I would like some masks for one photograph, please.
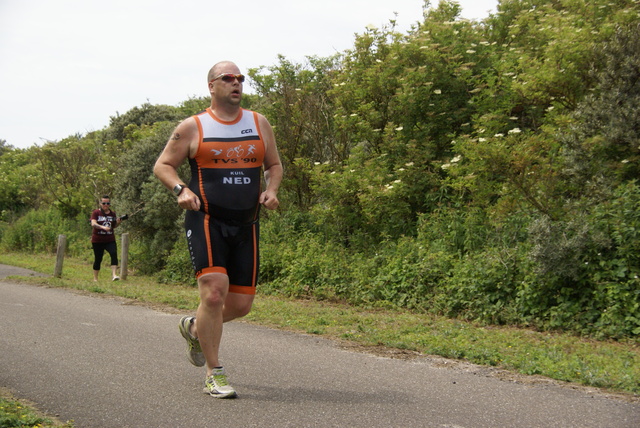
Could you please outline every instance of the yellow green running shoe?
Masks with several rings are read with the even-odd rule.
[[[205,386],[203,392],[217,398],[233,398],[237,396],[235,389],[229,385],[225,371],[223,367],[218,367],[213,369],[212,375],[209,376],[205,381]]]
[[[179,325],[179,329],[182,336],[184,337],[188,344],[188,359],[194,366],[201,367],[205,365],[205,359],[199,342],[197,338],[193,337],[190,333],[190,326],[194,323],[195,317],[185,316],[181,318]]]

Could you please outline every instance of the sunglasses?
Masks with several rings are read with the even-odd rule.
[[[101,202],[102,205],[110,205],[110,202]]]
[[[237,79],[239,83],[243,83],[246,77],[242,74],[240,74],[222,73],[210,81],[213,82],[219,79],[221,79],[223,82],[230,83]]]

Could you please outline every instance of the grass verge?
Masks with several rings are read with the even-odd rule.
[[[7,391],[0,388],[0,427],[5,428],[23,427],[36,428],[73,428],[74,424],[70,421],[65,423],[60,422],[55,418],[46,416],[35,410],[31,404],[21,400],[17,400]]]
[[[486,326],[406,311],[374,310],[321,302],[293,300],[268,296],[257,296],[253,310],[244,320],[257,324],[340,340],[352,347],[389,356],[435,355],[526,375],[535,375],[618,393],[635,401],[640,399],[640,341],[596,341],[562,333],[550,333],[499,326]],[[130,273],[126,281],[111,282],[107,270],[102,273],[104,278],[97,283],[93,282],[91,264],[85,261],[66,258],[62,278],[44,277],[17,277],[12,279],[50,286],[85,290],[93,293],[121,296],[146,304],[188,312],[196,309],[199,295],[191,286],[159,284],[154,278]],[[55,262],[55,255],[1,254],[0,263],[31,269],[41,273],[52,274]]]

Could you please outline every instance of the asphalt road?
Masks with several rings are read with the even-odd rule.
[[[0,265],[0,387],[8,388],[16,397],[31,400],[40,409],[59,416],[62,421],[73,420],[77,428],[124,427],[437,427],[459,428],[508,427],[640,427],[640,403],[609,396],[596,390],[570,387],[543,381],[530,382],[518,377],[495,376],[485,369],[435,358],[392,359],[346,350],[336,343],[313,336],[289,333],[240,322],[226,324],[222,355],[230,381],[238,391],[240,398],[228,400],[215,399],[202,393],[203,369],[192,367],[186,360],[186,345],[176,328],[180,315],[158,311],[117,298],[94,297],[65,290],[16,283],[2,278],[9,274],[29,274],[23,270]]]

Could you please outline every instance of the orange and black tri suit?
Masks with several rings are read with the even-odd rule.
[[[189,159],[191,170],[191,179],[188,186],[201,200],[201,211],[186,211],[185,228],[191,258],[196,277],[209,273],[223,273],[229,276],[230,292],[255,295],[259,266],[259,198],[262,188],[262,171],[265,147],[258,121],[258,114],[242,108],[237,119],[231,122],[222,121],[209,108],[194,116],[199,132],[199,143],[195,157]]]

